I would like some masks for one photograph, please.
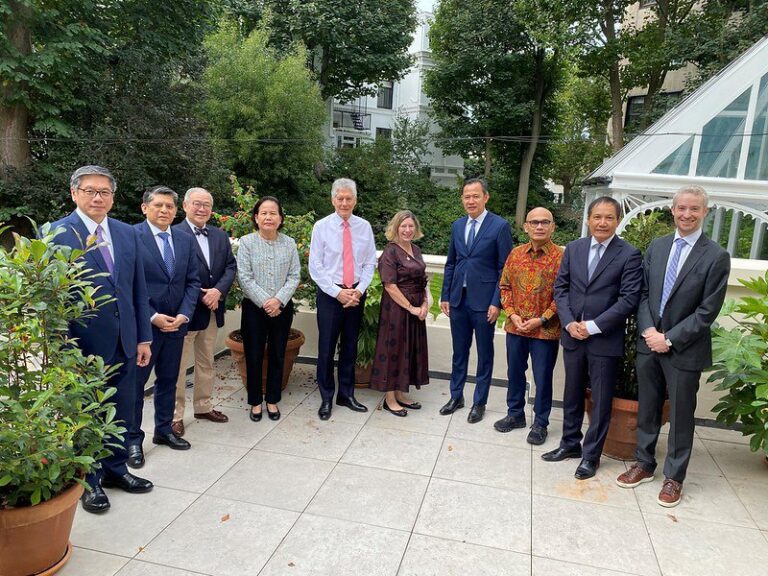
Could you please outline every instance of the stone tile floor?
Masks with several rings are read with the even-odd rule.
[[[505,390],[493,387],[485,419],[476,425],[466,423],[466,408],[447,418],[437,412],[448,397],[447,382],[438,380],[411,395],[425,406],[400,419],[378,409],[382,394],[359,389],[356,396],[371,409],[363,415],[335,406],[331,421],[321,423],[315,415],[319,402],[311,365],[297,365],[280,405],[282,420],[253,423],[246,417],[245,395],[228,356],[216,364],[221,375],[215,391],[217,406],[231,417],[225,425],[193,420],[188,402],[187,435],[193,449],[181,453],[147,444],[147,464],[140,474],[154,481],[156,488],[146,496],[109,491],[113,508],[101,517],[78,511],[72,536],[75,551],[61,576],[396,575],[615,576],[624,574],[677,576],[760,575],[768,574],[768,470],[738,433],[699,427],[682,504],[669,510],[655,503],[660,478],[633,491],[620,489],[613,481],[626,464],[605,458],[596,478],[581,483],[572,478],[577,462],[544,463],[539,454],[558,445],[562,414],[555,409],[545,446],[529,447],[524,429],[500,435],[491,426],[505,411]],[[145,405],[145,422],[152,421],[152,402]]]

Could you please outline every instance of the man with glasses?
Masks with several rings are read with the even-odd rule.
[[[194,354],[194,418],[219,423],[228,422],[228,416],[213,408],[211,400],[214,376],[214,348],[218,329],[224,325],[225,299],[235,277],[237,266],[227,234],[218,228],[207,225],[212,214],[213,197],[205,188],[195,187],[186,191],[183,204],[187,219],[172,227],[173,231],[191,236],[194,240],[201,288],[194,313],[189,323],[184,342],[182,357],[176,388],[175,411],[171,427],[174,434],[180,437],[184,435],[184,422],[186,379],[186,368]]]
[[[103,167],[90,165],[78,168],[70,178],[70,192],[77,209],[66,217],[52,224],[52,229],[63,226],[64,230],[56,238],[56,243],[83,250],[94,240],[97,246],[82,255],[91,270],[99,275],[90,278],[100,295],[110,296],[113,300],[100,306],[95,315],[84,324],[72,323],[69,332],[84,354],[100,356],[107,365],[121,365],[109,378],[108,385],[117,389],[109,401],[114,403],[116,411],[115,420],[128,428],[133,416],[135,396],[136,367],[146,367],[150,361],[152,336],[147,289],[144,273],[141,245],[134,227],[107,216],[113,205],[116,183],[110,171]],[[104,512],[110,508],[110,502],[102,487],[118,488],[130,493],[149,492],[153,487],[152,482],[133,475],[126,468],[127,455],[124,442],[117,438],[110,438],[113,454],[99,461],[100,467],[85,478],[89,488],[81,497],[83,509],[92,513]]]
[[[539,445],[545,443],[552,402],[552,388],[553,372],[559,349],[560,324],[554,299],[554,282],[558,272],[564,248],[554,244],[551,239],[555,227],[552,212],[539,206],[528,213],[524,228],[529,237],[529,242],[518,246],[511,251],[504,266],[500,281],[500,291],[501,303],[507,317],[505,325],[508,369],[507,416],[494,423],[494,429],[503,433],[526,426],[525,409],[526,372],[530,355],[536,390],[534,409],[534,420],[527,438],[528,444]]]

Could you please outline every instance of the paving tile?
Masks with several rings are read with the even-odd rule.
[[[192,419],[189,423],[185,422],[186,429],[184,438],[188,440],[193,446],[192,450],[196,449],[196,443],[200,441],[210,443],[250,449],[276,426],[280,421],[271,421],[265,415],[260,422],[252,422],[248,415],[249,409],[237,408],[226,406],[218,406],[217,409],[229,417],[229,422],[223,423],[216,423],[205,420],[198,420]]]
[[[331,462],[257,450],[252,450],[205,493],[208,495],[300,512],[304,510],[328,476],[335,464]]]
[[[745,444],[749,444],[750,437],[742,435],[740,431],[722,429],[706,426],[697,426],[694,431],[698,437],[703,440],[709,440],[732,443]]]
[[[175,450],[162,446],[146,456],[146,465],[141,470],[141,475],[151,480],[158,486],[201,493],[207,489],[215,482],[241,458],[248,452],[247,448],[196,441],[189,450],[181,451]]]
[[[758,527],[727,480],[723,477],[704,475],[689,474],[684,482],[682,500],[679,505],[671,509],[660,506],[657,502],[657,497],[662,485],[662,478],[659,474],[654,482],[642,484],[634,489],[641,509],[644,513],[668,515],[672,515],[677,518],[690,518],[731,525],[752,528]],[[765,494],[765,486],[762,493]]]
[[[576,501],[617,506],[637,511],[638,507],[637,501],[632,491],[619,487],[615,482],[616,477],[627,470],[623,462],[603,457],[597,473],[593,478],[586,480],[578,480],[574,479],[574,473],[579,463],[579,459],[570,459],[560,462],[546,462],[540,458],[540,454],[536,453],[533,460],[533,493],[542,495],[563,498]]]
[[[463,439],[540,452],[552,450],[558,447],[562,431],[562,421],[551,420],[548,429],[548,437],[544,444],[539,446],[532,446],[526,442],[528,429],[516,429],[506,433],[500,433],[493,428],[494,422],[504,417],[505,413],[486,412],[484,419],[480,423],[470,424],[466,421],[467,411],[460,411],[453,414],[447,433],[448,437]],[[532,423],[528,417],[528,426]]]
[[[402,430],[440,436],[444,436],[450,422],[450,417],[439,415],[439,410],[442,404],[429,401],[420,401],[423,407],[418,410],[408,410],[408,417],[397,417],[381,409],[381,401],[376,407],[367,423],[370,427]],[[415,399],[415,395],[410,396]]]
[[[282,392],[279,408],[284,415],[288,414],[310,394],[318,387],[314,382],[307,384],[300,384],[295,381],[292,375],[288,385]],[[248,410],[250,406],[247,401],[247,390],[243,387],[241,387],[219,402],[218,406],[223,406]]]
[[[433,478],[431,481],[414,529],[416,533],[494,547],[524,553],[530,553],[531,516],[530,511],[530,496],[518,492]]]
[[[451,575],[474,576],[531,576],[530,559],[528,555],[495,548],[491,548],[415,534],[410,540],[397,576],[440,576]]]
[[[61,570],[56,573],[60,576],[113,576],[127,563],[129,559],[124,557],[99,552],[83,548],[73,547],[72,555],[67,563]]]
[[[449,380],[430,378],[430,383],[418,390],[411,388],[409,392],[410,397],[421,402],[429,402],[438,404],[442,407],[450,398]]]
[[[707,440],[702,440],[703,443],[719,467],[728,478],[743,478],[761,482],[768,487],[768,467],[763,463],[761,454],[751,451],[748,446]]]
[[[346,407],[336,405],[334,400],[330,422],[339,422],[353,424],[360,426],[366,423],[371,416],[372,411],[375,410],[377,401],[369,400],[359,397],[358,400],[368,407],[368,412],[355,412]],[[295,417],[319,420],[317,413],[321,403],[321,397],[319,391],[315,390],[310,394],[292,411],[291,415]]]
[[[637,573],[631,573],[619,572],[607,569],[576,564],[533,556],[532,561],[532,576],[635,576],[644,576]]]
[[[736,493],[741,502],[747,510],[754,521],[761,530],[768,530],[768,498],[766,498],[766,484],[748,480],[736,478],[729,479],[729,483]]]
[[[729,576],[737,574],[741,576],[764,576],[766,572],[765,560],[768,556],[768,543],[758,530],[728,526],[684,518],[673,517],[673,512],[669,515],[646,514],[646,520],[655,551],[664,576]]]
[[[530,494],[531,486],[531,450],[513,448],[458,439],[450,438],[443,443],[434,473],[434,477],[508,489]]]
[[[164,565],[219,576],[239,576],[245,573],[258,573],[293,525],[298,517],[297,513],[252,504],[202,496],[145,548],[137,558]]]
[[[131,560],[124,568],[118,572],[117,576],[199,576],[200,572],[192,572],[137,560]]]
[[[717,464],[703,442],[699,438],[694,438],[693,449],[688,468],[688,474],[705,474],[710,475],[723,476],[723,472]],[[657,471],[657,475],[663,477],[664,460],[665,460],[667,453],[668,434],[660,434],[656,449]],[[739,449],[735,445],[731,448]]]
[[[534,496],[532,530],[533,554],[537,556],[626,572],[648,575],[659,575],[656,559],[640,512],[615,507],[542,496]]]
[[[320,421],[315,414],[314,418],[306,417],[301,417],[297,414],[291,414],[280,422],[269,434],[256,445],[257,449],[281,453],[333,461],[338,461],[362,428],[362,424],[351,424],[332,420],[326,421]]]
[[[154,538],[198,497],[196,494],[156,486],[151,492],[144,494],[128,494],[119,490],[107,490],[112,505],[110,510],[102,515],[96,515],[85,512],[78,506],[71,536],[72,543],[77,546],[108,553],[131,557]]]
[[[400,430],[380,429],[366,426],[360,432],[342,457],[341,462],[381,468],[429,476],[431,474],[443,440],[441,437]]]
[[[428,478],[417,475],[352,465],[338,464],[307,508],[308,513],[402,530],[411,530],[416,519],[425,492],[429,482]]]
[[[303,514],[258,576],[338,576],[342,575],[395,576],[408,539],[408,533],[389,529],[340,520]]]

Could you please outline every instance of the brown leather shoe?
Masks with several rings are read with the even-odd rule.
[[[662,488],[656,501],[662,506],[667,507],[674,507],[680,503],[682,494],[682,484],[669,478],[665,478],[663,484]]]
[[[171,427],[172,433],[181,438],[185,432],[184,424],[182,420],[172,422]]]
[[[635,463],[629,469],[617,477],[616,482],[620,487],[627,488],[633,488],[643,483],[653,481],[654,477],[654,473],[646,470],[637,463]]]
[[[214,422],[221,423],[228,422],[228,416],[214,409],[206,413],[195,413],[194,416],[197,419],[205,419]]]

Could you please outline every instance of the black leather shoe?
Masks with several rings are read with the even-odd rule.
[[[408,412],[403,408],[398,410],[394,410],[390,408],[385,398],[382,403],[382,408],[387,411],[394,415],[399,417],[403,417],[407,416]]]
[[[464,407],[464,399],[465,398],[461,397],[457,399],[452,398],[442,407],[440,409],[439,413],[442,415],[448,415],[452,414],[457,410]]]
[[[82,508],[86,511],[92,513],[102,513],[108,510],[111,506],[107,496],[100,485],[95,485],[90,492],[87,488],[83,493],[81,497]]]
[[[567,449],[560,447],[554,450],[545,453],[541,455],[542,459],[549,462],[556,462],[571,458],[581,458],[582,454],[580,446],[573,448]]]
[[[595,476],[596,472],[599,467],[599,461],[583,459],[575,471],[575,478],[580,480],[584,480]]]
[[[250,420],[254,422],[258,422],[261,421],[263,413],[263,408],[259,413],[255,413],[251,408],[249,411],[249,416]]]
[[[127,453],[128,455],[126,463],[129,467],[136,469],[143,467],[145,463],[145,459],[142,446],[140,445],[132,445],[127,447]]]
[[[269,419],[275,421],[279,420],[281,416],[281,414],[278,407],[275,412],[271,412],[267,406],[267,414]]]
[[[318,411],[318,415],[321,420],[329,420],[331,416],[332,410],[332,405],[330,401],[323,401]]]
[[[484,418],[485,406],[483,405],[473,405],[468,415],[467,419],[468,423],[472,424],[480,422]]]
[[[415,401],[411,403],[406,403],[402,401],[398,401],[399,404],[404,408],[411,410],[418,410],[422,408],[422,405],[417,401]]]
[[[526,427],[526,421],[525,416],[512,416],[508,415],[494,423],[494,429],[499,432],[503,433],[507,433],[514,429],[522,428]]]
[[[121,476],[105,473],[102,480],[102,486],[105,488],[118,488],[129,493],[143,493],[151,491],[154,484],[150,481],[136,476],[128,472]]]
[[[357,401],[353,395],[347,398],[337,397],[336,404],[340,406],[344,406],[356,412],[367,412],[368,408]]]
[[[182,438],[178,437],[172,433],[170,433],[163,435],[154,435],[152,440],[154,444],[165,445],[175,450],[187,450],[191,448],[191,444]]]
[[[526,440],[528,444],[535,445],[542,445],[546,440],[548,433],[547,428],[534,424],[531,428]]]

